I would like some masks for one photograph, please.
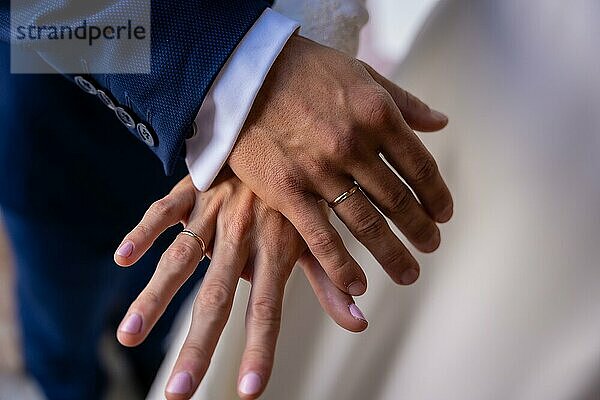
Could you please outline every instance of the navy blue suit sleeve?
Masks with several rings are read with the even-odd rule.
[[[151,74],[104,74],[85,77],[111,96],[114,103],[128,110],[137,122],[142,122],[149,128],[154,138],[151,150],[162,160],[166,174],[170,174],[182,152],[187,137],[203,100],[219,72],[237,45],[266,8],[273,3],[268,0],[152,0],[151,5]],[[64,4],[64,0],[36,0],[36,20],[48,24]],[[10,18],[8,0],[0,0],[0,36],[5,42],[10,40]],[[150,0],[122,0],[109,2],[106,9],[97,11],[90,19],[106,13],[118,12],[119,4],[133,6],[137,3],[144,6]],[[53,66],[60,65],[60,60],[54,60],[55,55],[42,49],[35,49]],[[131,133],[137,135],[136,128],[131,128]],[[88,16],[77,16],[82,19]]]

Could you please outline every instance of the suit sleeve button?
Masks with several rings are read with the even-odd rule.
[[[124,108],[120,107],[116,107],[114,110],[119,120],[127,127],[131,129],[137,127],[133,118]]]
[[[75,83],[84,91],[92,95],[96,95],[97,94],[97,90],[95,86],[90,82],[81,76],[76,76],[74,79]]]
[[[137,126],[137,131],[140,137],[148,146],[153,147],[156,145],[156,141],[155,141],[154,137],[150,131],[147,126],[142,123],[138,123]]]
[[[105,92],[101,90],[97,90],[97,95],[101,102],[111,110],[115,110],[116,107],[113,101]]]

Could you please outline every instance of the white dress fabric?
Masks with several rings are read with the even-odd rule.
[[[453,192],[456,205],[454,221],[442,227],[443,245],[437,253],[419,256],[423,271],[418,284],[407,288],[394,285],[363,248],[355,243],[340,225],[352,253],[365,269],[369,280],[368,293],[357,300],[371,325],[363,334],[345,333],[325,316],[300,271],[295,271],[288,285],[274,371],[263,400],[600,400],[600,55],[596,46],[600,31],[600,4],[595,0],[580,0],[567,3],[560,0],[450,0],[442,2],[429,20],[396,78],[399,83],[450,115],[451,123],[443,134],[420,135],[434,154]],[[236,382],[244,338],[244,316],[248,285],[241,283],[232,315],[207,375],[194,399],[219,400],[236,399]],[[167,377],[189,324],[187,309],[150,399],[161,399]],[[325,38],[336,28],[327,24],[313,28]],[[350,0],[331,1],[342,10]],[[315,1],[317,9],[326,2]]]

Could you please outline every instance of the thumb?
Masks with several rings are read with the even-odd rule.
[[[399,87],[381,75],[368,64],[361,62],[373,79],[389,92],[404,118],[410,127],[415,130],[423,132],[432,132],[442,130],[448,123],[448,117],[444,114],[431,108],[417,97]]]

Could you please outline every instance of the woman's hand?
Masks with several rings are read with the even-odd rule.
[[[284,289],[293,267],[298,259],[323,308],[341,326],[356,333],[367,328],[367,322],[351,297],[340,290],[333,284],[315,258],[307,252],[305,243],[291,224],[279,213],[267,207],[228,170],[224,170],[215,185],[205,193],[196,191],[189,176],[182,180],[169,195],[153,204],[138,225],[126,237],[115,254],[115,261],[122,266],[131,266],[149,249],[156,238],[169,227],[180,222],[204,241],[212,260],[195,301],[191,327],[172,372],[166,391],[168,400],[190,399],[206,373],[213,353],[230,313],[239,277],[250,280],[252,286],[246,317],[246,345],[241,364],[238,382],[238,393],[242,398],[253,399],[259,396],[265,388],[272,369],[276,342],[279,330]],[[200,242],[190,236],[180,234],[163,255],[151,280],[131,306],[117,333],[118,340],[125,346],[136,346],[144,340],[181,286],[192,274],[204,256]]]

